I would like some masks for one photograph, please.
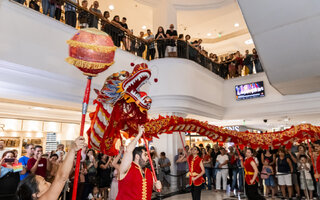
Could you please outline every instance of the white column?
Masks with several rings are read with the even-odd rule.
[[[154,31],[152,32],[156,33],[159,26],[162,26],[164,29],[165,32],[168,28],[169,29],[170,24],[174,24],[175,28],[176,31],[177,29],[177,15],[176,10],[173,5],[172,6],[171,0],[159,0],[157,3],[157,5],[153,7],[153,25]]]
[[[174,159],[175,155],[177,155],[178,148],[183,148],[179,133],[175,132],[171,134],[163,134],[159,136],[159,139],[153,139],[153,145],[155,148],[159,157],[161,152],[165,152],[166,153],[166,157],[170,160],[171,164],[171,174],[177,175],[176,174],[176,164],[174,163]],[[176,190],[177,188],[177,178],[171,176],[171,189]],[[182,117],[186,117],[186,114],[178,113],[171,113],[165,115],[174,115]],[[184,145],[185,143],[185,134],[181,132],[181,135],[183,139]],[[157,165],[158,167],[158,162]]]

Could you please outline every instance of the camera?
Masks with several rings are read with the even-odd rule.
[[[264,119],[263,122],[266,123],[269,121],[266,119]]]

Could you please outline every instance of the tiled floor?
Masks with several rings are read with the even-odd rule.
[[[232,199],[228,197],[228,195],[221,193],[219,193],[211,191],[202,191],[201,196],[201,200],[219,200],[228,199],[226,198]],[[187,194],[178,195],[168,198],[165,199],[167,200],[192,200],[191,193],[187,193]],[[235,199],[237,198],[232,198]]]
[[[234,197],[229,197],[229,195],[222,193],[211,191],[205,190],[207,191],[202,191],[201,196],[201,200],[233,200],[240,199],[238,196],[238,198]],[[186,193],[188,194],[176,195],[169,198],[165,198],[165,200],[192,200],[191,193]],[[240,198],[242,199],[246,199],[244,198]],[[272,199],[270,198],[269,198],[270,200]],[[278,198],[276,199],[278,200]]]

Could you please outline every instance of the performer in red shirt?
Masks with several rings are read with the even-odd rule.
[[[320,180],[319,182],[320,176],[320,140],[316,140],[318,141],[315,141],[314,145],[315,149],[319,154],[316,161],[316,170],[315,175],[314,175],[317,180],[318,180],[317,183],[317,193],[319,197],[320,195]]]
[[[201,152],[199,148],[195,146],[191,150],[191,154],[188,158],[189,170],[189,184],[191,187],[192,199],[195,200],[200,200],[201,198],[201,189],[202,185],[205,181],[203,177],[203,176],[205,173],[205,169],[203,163]]]
[[[122,161],[119,168],[120,175],[119,173],[120,178],[118,184],[118,191],[117,200],[151,200],[152,191],[154,185],[156,189],[160,190],[162,186],[161,185],[160,181],[154,182],[153,176],[150,170],[145,167],[148,160],[148,156],[145,147],[135,147],[138,141],[142,135],[144,131],[144,127],[140,125],[138,135],[134,139],[127,147],[124,153]]]
[[[261,196],[258,192],[258,170],[257,165],[253,157],[253,150],[250,148],[249,147],[246,151],[246,159],[243,163],[243,159],[241,158],[245,173],[245,183],[246,195],[248,199],[249,200],[265,200],[265,198]]]

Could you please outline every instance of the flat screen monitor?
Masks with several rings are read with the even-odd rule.
[[[236,98],[237,100],[252,99],[250,98],[264,97],[265,95],[265,93],[263,81],[258,81],[260,82],[246,83],[248,84],[236,85],[235,88],[236,94]]]

